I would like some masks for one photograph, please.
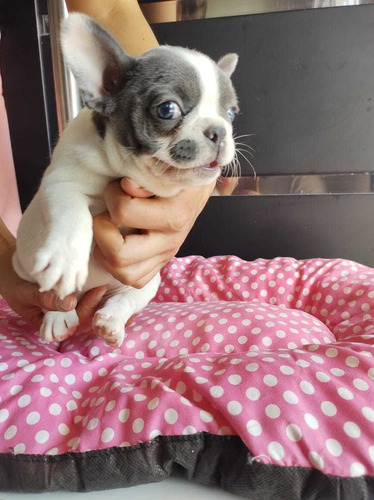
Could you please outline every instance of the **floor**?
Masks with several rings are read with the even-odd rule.
[[[61,492],[38,494],[29,494],[0,492],[0,500],[76,500],[78,499],[83,500],[87,499],[92,500],[124,500],[158,500],[190,500],[193,498],[197,500],[232,500],[240,498],[217,487],[206,487],[178,478],[169,478],[161,483],[155,483],[128,488],[84,493],[86,494],[79,493]]]

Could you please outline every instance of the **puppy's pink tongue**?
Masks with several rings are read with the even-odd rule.
[[[217,166],[218,164],[218,162],[216,161],[212,161],[214,162],[211,162],[209,166],[213,168]]]

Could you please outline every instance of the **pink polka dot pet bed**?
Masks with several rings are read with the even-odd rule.
[[[2,302],[0,310],[0,489],[18,491],[51,491],[60,489],[84,491],[127,486],[164,479],[173,471],[182,471],[186,477],[206,484],[217,483],[231,492],[254,499],[355,499],[374,498],[374,322],[372,305],[374,296],[374,270],[349,261],[339,260],[318,260],[298,261],[288,258],[247,262],[231,256],[206,259],[195,257],[175,259],[162,271],[163,281],[156,298],[130,326],[123,347],[113,350],[100,339],[88,334],[74,336],[60,344],[45,345],[33,331]]]

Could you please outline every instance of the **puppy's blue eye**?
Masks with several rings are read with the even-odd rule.
[[[231,121],[233,121],[236,115],[236,109],[234,107],[230,107],[227,112]]]
[[[177,103],[176,103],[172,101],[168,101],[158,105],[156,108],[156,112],[158,117],[164,120],[173,120],[179,118],[182,114],[181,110]]]

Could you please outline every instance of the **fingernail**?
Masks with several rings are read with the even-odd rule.
[[[75,301],[74,298],[70,297],[66,297],[63,299],[59,299],[57,300],[57,304],[58,308],[62,310],[67,311],[71,310],[74,306],[75,305]]]

